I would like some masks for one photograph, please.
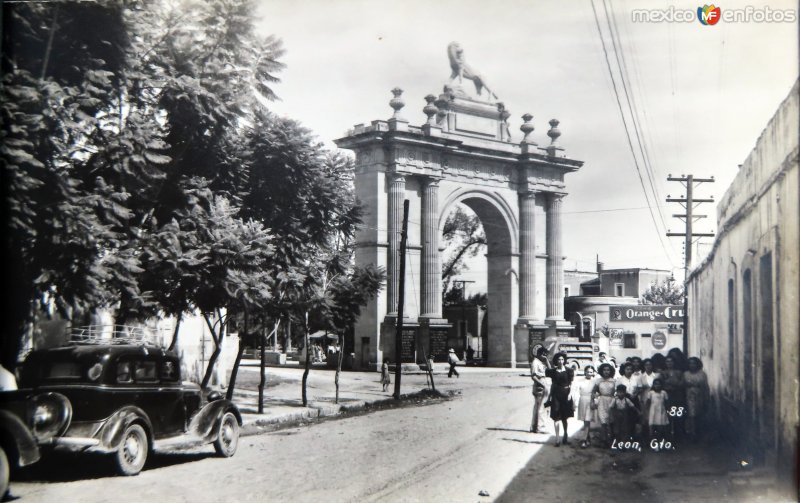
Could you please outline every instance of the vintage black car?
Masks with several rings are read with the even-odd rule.
[[[150,451],[212,442],[219,456],[231,457],[237,449],[241,416],[236,406],[217,392],[209,393],[205,401],[199,385],[182,382],[178,356],[159,347],[142,344],[73,344],[68,346],[34,351],[28,356],[22,367],[19,391],[0,392],[0,409],[14,414],[29,426],[40,448],[50,447],[80,451],[93,451],[113,454],[120,475],[136,475],[141,471]]]
[[[29,465],[39,460],[40,454],[35,437],[28,427],[19,417],[5,410],[0,410],[0,501],[3,501],[8,489],[10,469]]]

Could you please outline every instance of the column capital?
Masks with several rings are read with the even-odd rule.
[[[535,199],[536,196],[542,193],[542,191],[538,189],[527,189],[518,192],[519,197],[524,198],[531,198]]]
[[[561,201],[568,194],[564,192],[548,192],[547,194],[549,202]]]
[[[442,179],[442,177],[436,176],[435,176],[428,175],[421,177],[425,186],[429,186],[431,187],[438,186],[440,182]]]
[[[407,175],[403,173],[391,172],[387,172],[387,176],[390,182],[402,182],[404,183],[406,181]]]

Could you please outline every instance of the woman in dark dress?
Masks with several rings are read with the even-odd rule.
[[[552,382],[550,400],[551,404],[550,417],[554,420],[554,424],[556,440],[556,447],[561,444],[559,421],[563,424],[564,431],[563,436],[563,443],[568,444],[567,422],[568,418],[574,416],[574,406],[571,397],[571,386],[574,375],[574,370],[566,366],[567,354],[560,352],[555,354],[552,360],[553,368],[547,369],[546,376],[551,378]]]

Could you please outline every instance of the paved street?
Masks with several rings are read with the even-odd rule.
[[[724,469],[706,464],[702,449],[666,454],[614,453],[596,448],[553,447],[551,437],[527,433],[531,402],[529,378],[520,371],[489,373],[484,369],[465,369],[460,379],[437,376],[438,387],[455,395],[447,400],[360,413],[243,437],[237,454],[231,459],[215,458],[211,447],[188,452],[155,455],[138,477],[116,477],[106,459],[58,455],[22,473],[12,484],[12,495],[22,501],[96,502],[187,501],[460,501],[606,501],[623,494],[648,497],[648,501],[715,501],[728,496]],[[299,369],[269,369],[273,379],[272,396],[297,389]],[[344,381],[363,393],[371,390],[382,397],[375,373],[346,373]],[[333,373],[315,371],[311,396],[321,397]],[[404,376],[404,393],[424,387],[424,376]],[[247,389],[258,373],[247,371],[242,383]],[[489,497],[478,496],[483,489]]]
[[[236,456],[226,460],[214,458],[210,447],[197,452],[156,456],[144,473],[132,478],[115,477],[102,463],[73,462],[59,475],[53,473],[63,468],[47,462],[24,476],[30,480],[12,483],[12,494],[24,501],[108,501],[113,495],[114,501],[209,501],[212,491],[227,501],[473,501],[482,489],[495,497],[541,446],[547,437],[527,434],[530,399],[529,379],[516,372],[492,374],[463,372],[461,379],[439,377],[440,389],[463,390],[459,397],[432,405],[391,409],[243,438]],[[62,455],[58,461],[73,459]]]

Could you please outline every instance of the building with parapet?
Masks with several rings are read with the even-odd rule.
[[[798,81],[769,122],[717,207],[717,235],[708,257],[691,272],[687,280],[689,337],[688,354],[702,358],[711,390],[713,412],[743,451],[743,459],[775,470],[783,481],[793,480],[796,491],[800,384],[799,377],[800,336],[798,330],[800,323],[800,220],[798,164],[798,145],[800,117]]]

